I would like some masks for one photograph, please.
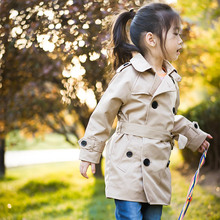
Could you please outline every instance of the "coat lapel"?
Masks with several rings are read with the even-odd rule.
[[[149,93],[154,97],[158,95],[163,93],[172,91],[176,91],[176,87],[174,79],[177,81],[179,81],[182,79],[181,78],[177,73],[175,69],[168,61],[164,60],[164,64],[162,64],[166,67],[167,73],[163,80],[156,74],[154,73],[155,74],[152,86],[150,88]],[[153,70],[151,66],[143,56],[139,53],[137,53],[130,61],[133,66],[137,71],[142,73],[146,71],[151,69]]]
[[[176,91],[176,88],[175,83],[169,75],[167,74],[164,78],[161,83],[156,90],[153,95],[153,97],[157,96],[163,93],[168,92]]]
[[[150,93],[153,97],[155,93],[160,85],[162,81],[158,75],[156,74],[155,73],[154,80],[152,86],[150,90]]]
[[[168,92],[176,91],[177,89],[175,82],[175,80],[180,82],[181,78],[177,73],[177,72],[170,62],[169,62],[166,60],[164,60],[163,66],[164,65],[167,71],[167,74],[157,88],[153,95],[153,97],[157,96],[163,93]],[[156,75],[157,77],[160,78],[160,77]]]

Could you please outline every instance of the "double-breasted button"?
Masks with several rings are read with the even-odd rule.
[[[145,158],[143,162],[145,166],[149,166],[150,165],[150,161],[147,157],[146,160]]]
[[[198,126],[196,123],[195,124],[194,122],[194,126],[197,130]]]
[[[156,109],[158,106],[158,102],[157,101],[153,101],[152,104],[152,108]]]
[[[175,116],[176,112],[175,107],[173,107],[173,113]]]
[[[84,148],[87,144],[87,141],[83,140],[82,142],[81,140],[81,144]]]
[[[129,158],[133,156],[133,153],[130,151],[129,150],[126,154],[128,158],[129,156]]]

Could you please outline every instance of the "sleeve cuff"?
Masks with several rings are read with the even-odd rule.
[[[96,139],[92,138],[83,138],[78,141],[78,142],[80,146],[80,154],[79,159],[82,160],[87,161],[89,162],[98,164],[100,162],[100,158],[105,146],[105,142],[101,141],[97,141]]]
[[[189,125],[189,128],[186,136],[189,136],[189,142],[187,143],[187,147],[193,151],[194,152],[198,149],[206,138],[208,134],[200,129],[198,123],[196,122],[191,122],[193,123]]]
[[[97,164],[100,162],[101,155],[102,153],[97,152],[93,151],[89,151],[85,149],[80,149],[79,160],[85,161]]]

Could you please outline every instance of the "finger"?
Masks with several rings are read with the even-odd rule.
[[[209,134],[208,133],[207,138],[212,139],[214,138]]]
[[[82,176],[84,164],[81,160],[80,165],[80,172]]]
[[[203,153],[207,148],[207,144],[206,146],[205,140],[202,145],[200,147],[200,151],[198,152]]]
[[[203,153],[203,150],[201,149],[197,152],[202,153]]]
[[[88,179],[87,172],[88,168],[90,163],[84,162],[82,161],[80,165],[80,172],[82,176]]]
[[[201,153],[203,152],[202,146],[201,145],[198,149],[198,152]]]
[[[205,149],[208,149],[210,144],[208,141],[205,141],[204,144]]]
[[[93,173],[94,175],[96,171],[96,167],[94,163],[91,163],[92,174]]]
[[[86,178],[88,179],[89,178],[87,174],[87,171],[90,164],[88,163],[84,165],[86,166],[83,167],[83,174],[82,175]]]
[[[206,146],[206,150],[209,148],[210,144],[207,140]]]
[[[201,148],[201,152],[204,152],[205,151],[205,147],[203,145]]]

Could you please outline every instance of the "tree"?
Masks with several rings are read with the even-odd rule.
[[[7,133],[16,128],[23,129],[24,127],[30,131],[40,130],[42,122],[55,131],[64,134],[68,141],[67,131],[77,135],[79,123],[85,129],[90,115],[96,104],[102,95],[110,79],[109,75],[110,67],[107,60],[106,45],[105,43],[109,38],[105,28],[110,18],[117,10],[141,5],[144,1],[128,1],[127,3],[114,1],[99,1],[77,0],[33,1],[21,0],[17,1],[7,0],[2,0],[0,10],[0,45],[1,43],[0,62],[1,69],[0,76],[0,135],[1,175],[4,175],[4,162],[5,140]],[[64,112],[73,115],[73,119],[74,125],[68,125]],[[68,102],[68,106],[63,104]]]
[[[219,169],[220,165],[219,136],[219,120],[218,113],[219,115],[220,86],[220,57],[219,53],[220,37],[220,21],[219,17],[220,13],[220,2],[215,0],[197,1],[192,2],[187,0],[187,1],[178,2],[181,9],[184,20],[185,30],[184,28],[185,47],[180,59],[176,63],[180,74],[184,75],[183,81],[181,84],[181,92],[186,104],[182,106],[182,113],[184,114],[192,120],[197,120],[201,126],[202,129],[210,133],[214,138],[211,143],[211,147],[208,154],[208,163],[212,168]],[[183,153],[186,160],[194,160],[197,155],[193,157],[191,152],[185,151]]]
[[[189,102],[183,108],[184,110],[188,106],[197,103],[201,102],[202,100],[210,98],[214,95],[219,94],[219,72],[220,68],[219,63],[219,48],[220,22],[219,18],[220,12],[219,7],[220,9],[219,3],[215,0],[206,0],[202,2],[198,1],[190,2],[192,1],[185,1],[178,2],[177,7],[179,10],[183,19],[183,23],[184,31],[183,30],[184,46],[183,52],[181,55],[180,59],[175,63],[180,73],[184,76],[183,81],[181,84],[182,90],[181,94],[189,94],[189,90],[199,90],[200,99],[198,96]],[[189,95],[183,97],[184,100],[189,99]]]
[[[40,128],[40,123],[39,119],[45,119],[49,114],[58,113],[64,109],[64,105],[56,99],[61,96],[59,90],[64,88],[62,82],[62,76],[60,73],[62,70],[62,64],[59,59],[52,59],[40,48],[36,46],[37,42],[37,36],[33,37],[32,41],[24,40],[30,38],[31,32],[36,25],[29,20],[23,22],[23,26],[30,27],[23,32],[18,22],[21,17],[13,15],[13,8],[21,9],[22,2],[19,4],[13,1],[1,1],[1,36],[0,40],[1,44],[1,59],[0,64],[1,68],[0,77],[0,137],[0,175],[3,176],[5,172],[4,158],[5,146],[5,140],[6,136],[11,130],[19,128],[29,128],[29,131],[35,131]],[[26,34],[26,36],[20,39],[22,35]],[[21,16],[25,16],[23,12]],[[38,126],[36,123],[38,120]]]

